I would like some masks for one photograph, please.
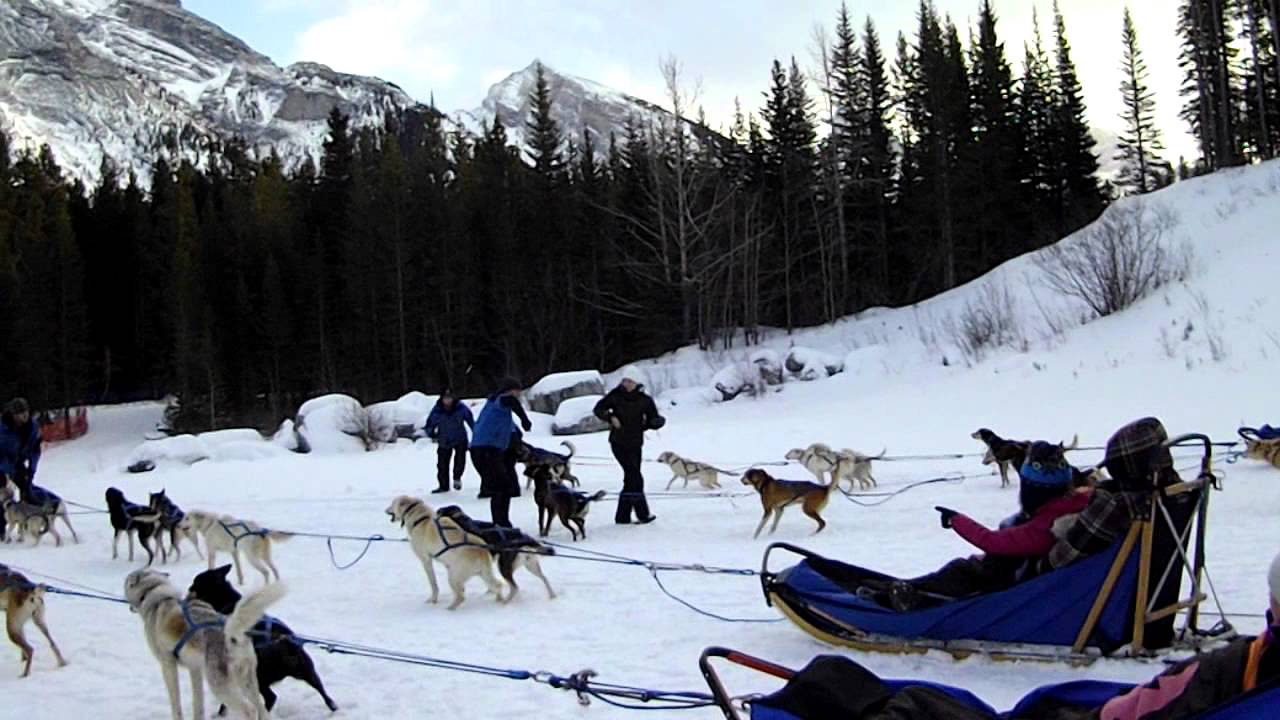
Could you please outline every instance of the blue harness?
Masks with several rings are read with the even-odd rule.
[[[195,623],[190,613],[190,607],[187,601],[179,601],[184,620],[187,625],[187,629],[174,647],[173,652],[175,658],[180,658],[180,653],[188,642],[193,638],[196,633],[211,629],[221,628],[225,626],[225,621],[221,620],[212,621],[205,623]]]

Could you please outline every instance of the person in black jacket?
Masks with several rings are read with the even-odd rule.
[[[602,399],[594,409],[594,415],[611,425],[610,442],[613,453],[624,473],[623,486],[615,515],[615,522],[619,524],[631,524],[633,512],[638,523],[645,524],[657,519],[650,511],[644,493],[644,480],[641,469],[644,431],[661,429],[665,424],[665,419],[659,414],[652,398],[643,391],[643,387],[633,377],[624,377],[619,385]]]

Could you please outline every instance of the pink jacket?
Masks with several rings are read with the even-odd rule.
[[[1062,516],[1081,512],[1088,504],[1091,493],[1075,493],[1047,503],[1026,523],[1001,530],[991,530],[961,513],[952,518],[952,526],[956,533],[970,543],[988,554],[1019,557],[1039,557],[1048,554],[1055,544],[1052,528],[1055,521]]]

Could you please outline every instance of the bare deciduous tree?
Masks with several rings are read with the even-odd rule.
[[[1165,238],[1177,222],[1172,213],[1141,201],[1112,206],[1094,225],[1082,231],[1079,237],[1071,238],[1049,248],[1034,260],[1050,286],[1059,292],[1082,301],[1098,316],[1107,316],[1126,308],[1185,272],[1189,263],[1183,252],[1171,251],[1165,247]]]

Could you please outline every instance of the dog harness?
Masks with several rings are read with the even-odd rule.
[[[199,632],[212,629],[218,629],[225,626],[225,620],[218,620],[205,623],[195,623],[190,613],[189,601],[173,599],[179,603],[187,629],[178,641],[173,650],[174,657],[180,659],[180,653],[188,642]]]

